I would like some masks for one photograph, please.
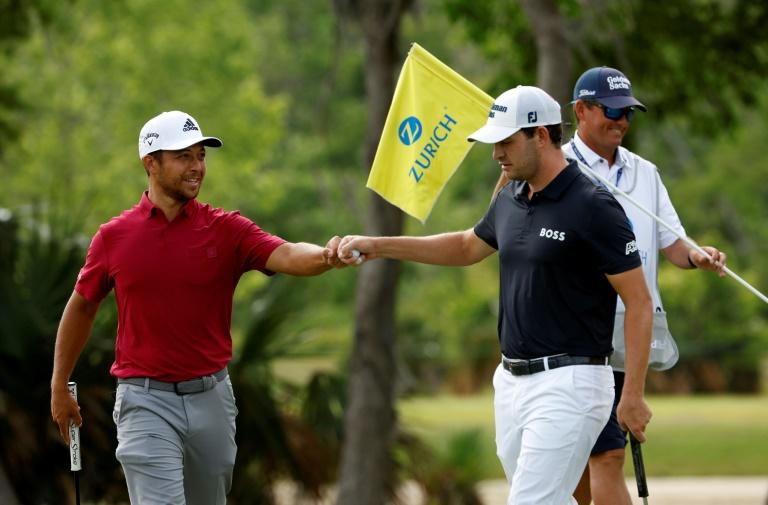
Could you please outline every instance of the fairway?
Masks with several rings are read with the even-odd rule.
[[[647,475],[655,477],[682,476],[711,476],[768,475],[768,396],[652,396],[647,399],[654,416],[647,430],[648,442],[643,446]],[[482,431],[485,446],[483,468],[486,473],[483,478],[503,478],[503,473],[495,457],[492,396],[488,393],[468,397],[445,396],[406,399],[400,402],[398,408],[403,425],[434,443],[461,431],[478,429]],[[625,466],[625,473],[631,475],[631,464]]]

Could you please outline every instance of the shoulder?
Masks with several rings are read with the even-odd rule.
[[[97,233],[99,233],[103,235],[123,230],[131,227],[137,221],[141,214],[141,211],[138,204],[121,212],[120,214],[111,218],[106,222],[99,226]]]
[[[252,220],[242,215],[239,210],[226,210],[222,208],[214,207],[206,203],[200,203],[198,207],[198,213],[197,218],[201,225],[205,227],[222,227],[234,232],[244,230],[254,226],[258,227]]]
[[[198,203],[198,217],[208,222],[223,222],[236,221],[239,219],[247,219],[242,216],[238,210],[231,211],[218,207],[214,207],[210,204],[206,203]]]
[[[573,186],[572,197],[575,201],[576,207],[571,204],[574,215],[578,215],[581,210],[580,218],[585,220],[584,224],[590,225],[596,222],[604,222],[607,220],[613,219],[616,213],[624,214],[623,208],[613,194],[603,186],[595,182],[582,172],[574,179]]]
[[[589,202],[604,199],[607,197],[612,199],[613,197],[611,193],[601,184],[600,184],[579,169],[579,173],[574,177],[572,186],[573,190],[571,193],[581,198],[586,198]]]
[[[639,155],[619,145],[619,155],[632,167],[636,167],[642,173],[647,173],[654,174],[658,172],[658,168],[655,164]]]

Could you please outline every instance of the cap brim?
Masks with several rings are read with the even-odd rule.
[[[467,140],[471,142],[476,141],[489,144],[494,144],[503,140],[504,140],[514,134],[522,128],[520,128],[492,125],[487,124],[467,137]]]
[[[596,101],[607,107],[614,108],[636,107],[644,112],[646,111],[646,107],[640,102],[632,96],[611,96],[613,97],[597,98]]]
[[[163,147],[163,150],[167,150],[172,151],[177,150],[181,150],[196,144],[201,143],[205,146],[217,148],[222,146],[223,144],[221,140],[215,137],[201,137],[194,139],[185,139],[185,140],[172,145]]]

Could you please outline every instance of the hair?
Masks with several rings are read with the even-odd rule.
[[[579,119],[576,113],[576,102],[582,102],[587,108],[591,109],[596,106],[599,106],[599,102],[597,100],[583,99],[579,99],[574,102],[572,109],[574,118],[577,125],[579,124]]]
[[[549,125],[542,126],[547,129],[550,139],[553,145],[559,148],[561,145],[563,132],[562,123],[557,124]],[[538,127],[527,127],[520,130],[529,138],[532,138],[535,132]]]
[[[148,155],[153,157],[158,163],[162,163],[163,154],[163,150],[160,150],[149,153],[148,154]],[[147,175],[148,176],[150,175],[149,170],[148,171],[146,167],[144,167]]]

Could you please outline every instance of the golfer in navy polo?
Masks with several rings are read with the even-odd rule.
[[[206,148],[221,148],[222,142],[216,137],[205,137],[195,119],[180,110],[160,114],[147,122],[139,133],[139,157],[148,176],[148,188],[137,205],[102,225],[94,236],[57,332],[51,390],[51,413],[65,442],[69,440],[68,423],[82,424],[78,406],[68,392],[67,383],[86,341],[100,303],[111,290],[115,291],[119,321],[115,346],[115,360],[110,371],[118,382],[113,417],[117,427],[118,448],[115,453],[124,471],[132,505],[224,505],[231,485],[236,450],[235,433],[236,404],[226,367],[232,356],[230,325],[233,293],[242,273],[255,269],[269,276],[277,272],[298,275],[315,275],[345,265],[334,255],[339,239],[334,236],[325,248],[308,243],[291,243],[266,232],[246,217],[196,201],[206,173]]]
[[[473,229],[424,237],[343,237],[337,255],[350,265],[382,257],[442,265],[461,266],[477,263],[498,250],[501,276],[498,327],[502,358],[494,375],[497,452],[510,484],[509,505],[563,505],[576,503],[572,495],[588,459],[589,452],[609,416],[614,395],[613,377],[609,361],[617,292],[626,306],[626,381],[617,416],[642,441],[651,413],[643,398],[651,329],[652,303],[643,275],[635,239],[624,212],[612,195],[585,177],[574,163],[566,162],[560,147],[562,133],[560,107],[549,95],[535,87],[519,86],[497,97],[486,124],[468,138],[494,145],[493,156],[512,183],[498,193],[484,217]]]

